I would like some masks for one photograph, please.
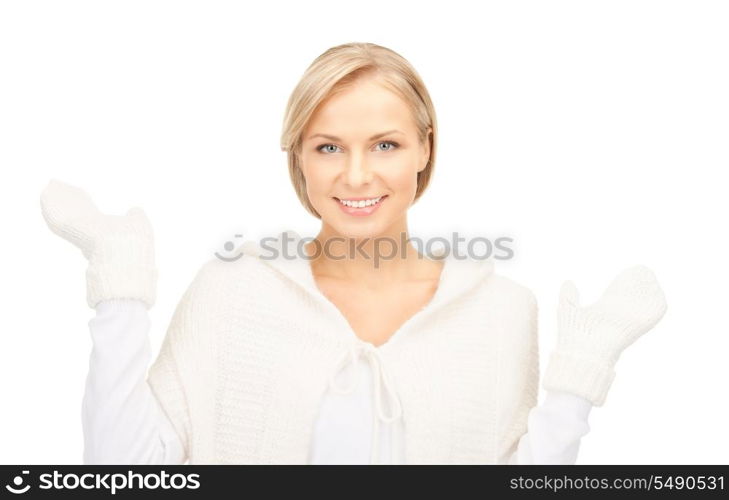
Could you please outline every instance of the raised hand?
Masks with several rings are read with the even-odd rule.
[[[87,304],[93,309],[100,301],[117,298],[129,298],[142,300],[149,308],[155,303],[157,272],[155,264],[153,231],[150,222],[141,208],[133,207],[123,215],[110,215],[101,213],[86,192],[76,187],[52,178],[41,194],[40,202],[43,217],[51,230],[80,249],[89,262],[86,273],[87,281]]]
[[[565,281],[561,287],[558,314],[558,344],[549,361],[543,384],[546,389],[570,392],[590,400],[596,406],[601,406],[604,402],[615,375],[614,366],[623,350],[656,325],[666,312],[667,306],[664,294],[653,272],[645,266],[634,266],[623,271],[613,280],[597,301],[589,305],[580,306],[578,293],[573,281]]]

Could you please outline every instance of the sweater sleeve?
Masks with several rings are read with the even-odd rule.
[[[528,419],[528,432],[521,437],[518,443],[517,450],[511,454],[507,463],[512,465],[537,464],[544,465],[548,464],[567,465],[576,464],[581,438],[589,432],[588,416],[592,406],[591,402],[579,396],[570,393],[558,391],[548,391],[543,403],[530,411]]]
[[[184,462],[186,455],[184,447],[173,427],[163,412],[145,379],[146,371],[151,357],[149,337],[150,323],[146,304],[136,299],[110,299],[97,304],[95,317],[88,322],[93,344],[82,407],[82,418],[84,441],[83,464],[179,464]]]

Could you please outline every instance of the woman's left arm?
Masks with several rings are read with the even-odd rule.
[[[531,409],[528,416],[528,431],[519,439],[517,449],[509,457],[505,463],[512,464],[575,464],[581,440],[589,431],[588,419],[589,413],[593,406],[591,402],[579,396],[570,393],[558,391],[547,391],[546,397],[543,403]]]
[[[614,366],[623,350],[654,326],[663,316],[667,308],[665,297],[652,271],[643,266],[635,266],[620,273],[606,289],[598,301],[588,306],[580,306],[577,290],[572,282],[565,282],[561,288],[558,315],[558,342],[547,367],[543,385],[548,394],[543,404],[532,408],[527,416],[527,432],[519,438],[518,443],[500,457],[499,463],[518,464],[575,464],[581,438],[590,431],[587,420],[591,407],[603,405],[615,375]],[[530,309],[529,353],[536,351],[536,308],[533,303]],[[526,386],[525,398],[532,398],[539,371],[532,369]]]

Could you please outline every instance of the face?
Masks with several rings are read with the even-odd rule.
[[[333,233],[358,238],[373,237],[405,230],[407,210],[413,202],[417,187],[417,174],[426,167],[430,153],[429,142],[420,143],[413,115],[405,101],[372,78],[357,81],[352,87],[330,97],[319,106],[304,132],[300,160],[310,202],[321,216],[323,224]],[[351,201],[350,206],[344,206],[343,201]]]

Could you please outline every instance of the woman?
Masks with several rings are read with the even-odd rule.
[[[150,355],[147,310],[155,301],[156,277],[151,226],[140,208],[121,216],[100,214],[85,192],[52,179],[41,198],[44,217],[53,231],[80,247],[88,259],[87,302],[97,313],[89,323],[94,345],[84,399],[84,463],[415,463],[574,463],[591,407],[603,405],[619,353],[658,321],[665,311],[665,299],[651,271],[639,266],[623,271],[594,305],[580,308],[573,285],[563,285],[559,314],[559,341],[545,374],[546,399],[537,407],[539,369],[536,300],[531,290],[494,272],[493,261],[441,254],[435,259],[422,255],[408,239],[407,210],[425,191],[433,172],[437,131],[435,113],[426,88],[413,68],[399,54],[375,44],[353,43],[330,48],[311,64],[289,99],[281,138],[295,191],[305,208],[322,222],[318,236],[308,243],[293,231],[283,232],[270,243],[244,242],[230,259],[216,257],[203,265],[178,305],[157,358],[144,379]]]

